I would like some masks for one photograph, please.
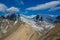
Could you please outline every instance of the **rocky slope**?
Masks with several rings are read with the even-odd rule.
[[[6,15],[7,16],[4,15],[0,17],[0,38],[1,40],[9,35],[10,34],[13,32],[21,25],[21,20],[19,19],[18,20],[14,20],[14,18],[17,18],[15,16],[12,16],[13,14],[10,15]],[[12,17],[12,19],[9,18]],[[9,17],[8,16],[9,16]],[[8,18],[7,18],[8,17]]]
[[[20,18],[17,18],[16,20],[14,20],[15,17],[14,16],[12,16],[13,19],[10,19],[11,15],[4,16],[0,18],[0,40],[38,40],[39,36],[40,36],[39,33],[36,30],[32,28],[31,25],[29,25],[29,24],[22,21],[22,22]],[[17,19],[19,19],[17,20]],[[9,17],[8,16],[9,16]],[[8,17],[8,18],[7,17]]]
[[[43,34],[39,39],[40,40],[60,40],[60,24],[56,24],[56,26],[50,30],[45,33],[44,32],[44,36]]]
[[[31,25],[32,28],[34,28],[37,31],[41,33],[45,32],[46,30],[49,30],[52,29],[55,25],[53,23],[46,22],[45,20],[42,19],[42,22],[40,18],[40,15],[37,17],[38,19],[36,19],[36,21],[34,21],[35,19],[30,19],[25,16],[21,16],[21,19],[24,22],[28,23],[29,25]],[[43,15],[42,16],[43,16]],[[34,17],[33,17],[34,18]],[[44,18],[44,17],[43,18]],[[40,20],[39,19],[40,19]],[[39,21],[38,21],[39,20]]]
[[[29,24],[25,23],[24,23],[21,25],[20,26],[16,31],[6,38],[3,40],[38,40],[39,36],[39,33],[36,31],[31,27],[30,26]]]
[[[15,25],[15,22],[5,19],[2,19],[4,20],[0,22],[1,23],[0,26],[0,38],[1,40],[6,37],[12,33],[17,29],[18,29],[21,24],[22,23],[18,23],[21,21],[18,21]]]

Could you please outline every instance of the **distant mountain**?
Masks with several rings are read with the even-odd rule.
[[[37,16],[33,17],[33,20],[37,22],[41,21],[45,21],[49,23],[53,23],[56,19],[55,17],[50,15],[44,14],[38,14],[40,15],[35,15]]]
[[[16,21],[20,16],[20,15],[13,13],[9,14],[6,14],[1,16],[0,18],[7,19],[14,21]]]
[[[60,23],[60,16],[57,16],[55,21],[53,22],[56,23]]]
[[[32,18],[27,18],[27,16],[22,16],[22,15],[20,16],[22,21],[28,23],[29,25],[31,25],[32,28],[34,28],[36,31],[43,32],[43,31],[45,32],[46,30],[49,30],[54,27],[53,23],[49,23],[47,21],[45,21],[47,19],[43,20],[44,17],[42,17],[41,19],[39,19],[40,15],[38,17],[36,16]],[[37,17],[35,21],[35,17]],[[38,20],[36,21],[36,20]],[[43,15],[42,15],[43,16]],[[40,22],[41,21],[41,22]],[[46,30],[45,29],[46,29]]]
[[[9,20],[14,21],[15,25],[19,19],[24,22],[28,23],[30,25],[35,29],[38,31],[45,30],[43,29],[48,29],[48,30],[54,27],[54,25],[57,21],[58,18],[60,20],[58,15],[57,17],[53,15],[43,14],[39,14],[31,18],[27,17],[28,16],[22,15],[20,13],[20,15],[13,13],[11,14],[6,14],[1,16],[0,18],[4,19],[8,19]]]

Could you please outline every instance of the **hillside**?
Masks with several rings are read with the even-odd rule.
[[[26,23],[25,23],[21,25],[20,26],[14,33],[13,33],[9,36],[4,39],[5,40],[38,40],[39,36],[38,32],[36,32],[33,28],[29,27],[31,26]]]
[[[18,17],[18,15],[15,14],[14,16],[12,16],[13,14],[10,15],[7,15],[7,16],[4,15],[0,17],[0,40],[38,40],[39,37],[39,33],[34,29],[31,27],[31,25],[29,25],[28,23],[21,21],[21,19]],[[7,18],[8,17],[8,18]],[[11,18],[12,17],[12,18]],[[17,17],[17,18],[16,17]],[[15,19],[16,18],[16,19]]]
[[[60,37],[60,30],[59,29],[60,29],[60,24],[54,24],[54,23],[51,23],[41,20],[42,18],[40,19],[38,18],[39,21],[35,21],[33,19],[30,18],[27,18],[27,16],[24,16],[24,15],[10,14],[10,15],[7,15],[8,16],[4,15],[0,17],[0,40],[56,40],[58,38],[58,40],[59,40]],[[50,17],[48,16],[49,18],[48,19],[50,19]],[[54,20],[53,18],[52,20]],[[40,17],[40,16],[39,17]],[[43,18],[44,18],[44,17]]]
[[[18,29],[21,24],[21,21],[18,21],[15,25],[15,22],[7,19],[3,19],[1,20],[0,18],[0,40],[1,40],[8,36],[14,32],[16,31],[14,30],[17,30],[17,27]]]
[[[48,31],[38,39],[41,40],[60,40],[60,24],[56,24],[56,26],[52,29]]]
[[[0,40],[38,40],[39,36],[39,33],[35,30],[27,23],[23,22],[19,20],[19,22],[18,20],[16,24],[14,21],[12,21],[7,19],[3,19],[1,20],[0,18],[0,25],[1,23],[0,28]],[[2,26],[2,24],[3,24],[3,25]],[[7,28],[7,26],[8,26],[8,27]],[[1,27],[2,27],[2,28],[1,29]]]

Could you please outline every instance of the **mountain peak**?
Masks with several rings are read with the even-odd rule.
[[[6,14],[1,16],[1,18],[8,19],[14,21],[16,21],[20,16],[20,15],[13,13],[9,14]]]

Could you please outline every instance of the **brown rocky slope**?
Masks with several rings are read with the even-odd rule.
[[[7,19],[3,19],[1,20],[0,18],[0,40],[38,40],[39,36],[39,33],[35,30],[27,23],[23,22],[21,20],[17,20],[19,21],[15,24],[15,22]],[[1,29],[1,27],[2,27],[2,28]]]
[[[29,27],[31,26],[26,23],[25,23],[21,25],[20,26],[14,33],[13,33],[9,36],[4,39],[5,40],[38,40],[39,36],[38,32],[36,32],[33,28]]]
[[[41,40],[60,40],[60,24],[56,24],[56,26],[52,29],[48,31],[38,39]]]

